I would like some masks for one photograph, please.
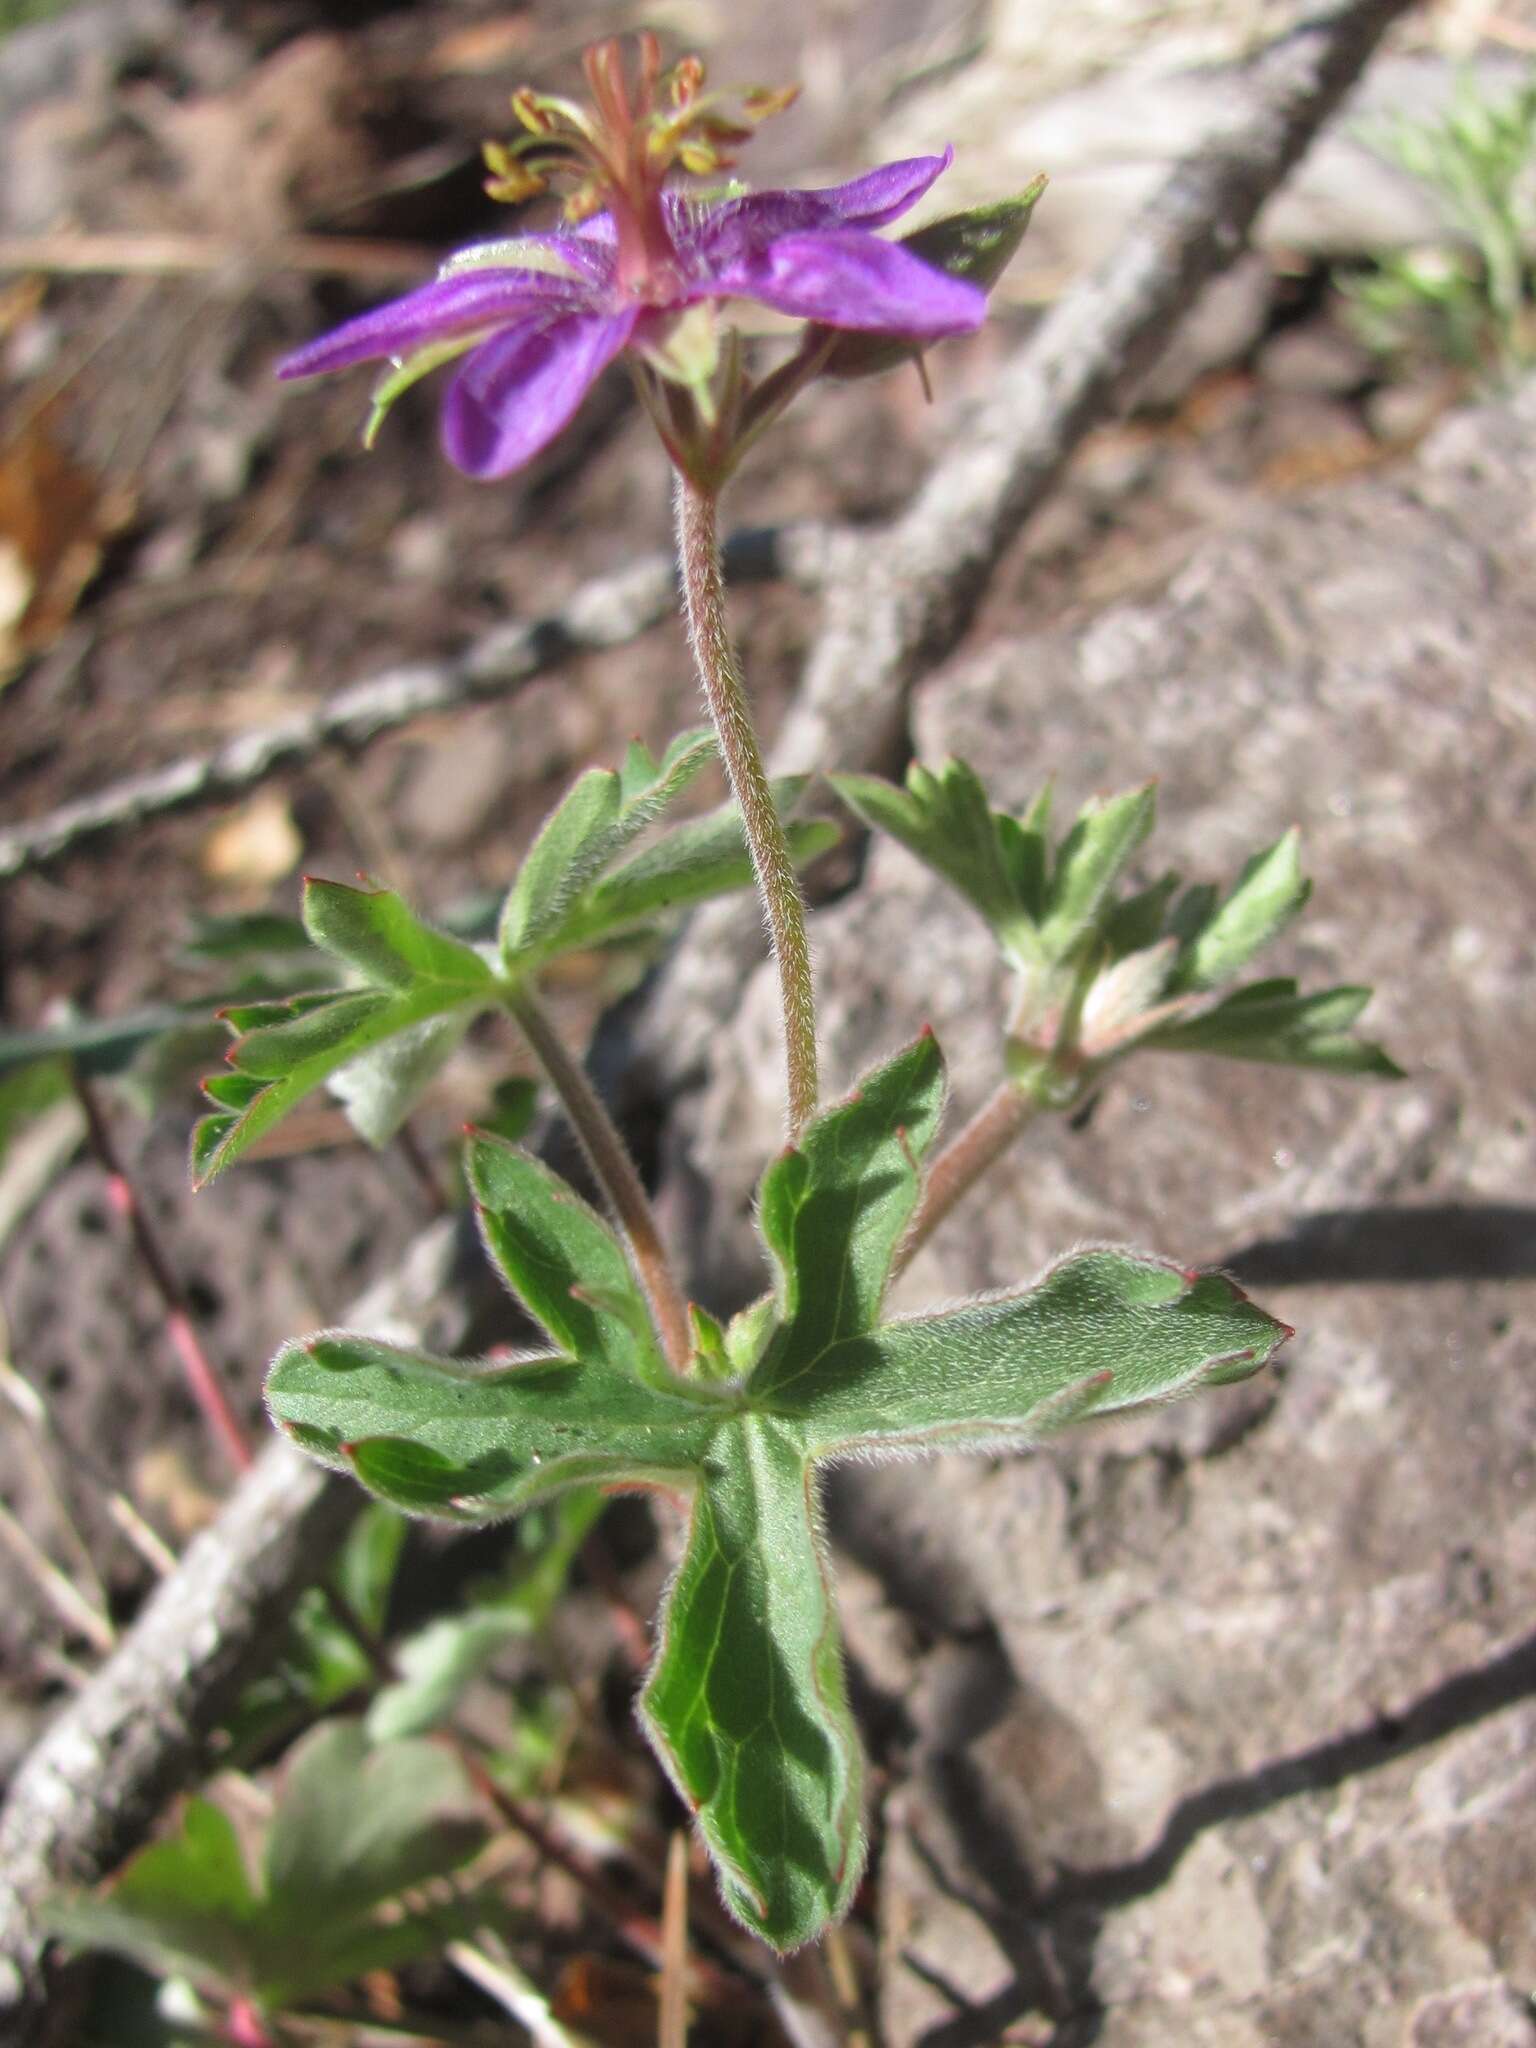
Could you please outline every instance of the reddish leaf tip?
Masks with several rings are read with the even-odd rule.
[[[341,1442],[337,1448],[341,1455],[350,1459],[355,1459],[360,1446],[357,1442]]]
[[[921,1027],[918,1035],[920,1039],[932,1039],[936,1036],[931,1022],[925,1021]]]

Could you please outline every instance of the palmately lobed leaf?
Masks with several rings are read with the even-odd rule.
[[[564,1355],[665,1385],[672,1379],[654,1336],[648,1306],[620,1242],[606,1222],[558,1175],[527,1153],[494,1137],[474,1136],[466,1150],[466,1169],[487,1251],[522,1304]]]
[[[1299,834],[1294,828],[1272,846],[1250,858],[1225,902],[1204,921],[1187,942],[1170,983],[1172,990],[1211,990],[1231,981],[1305,906],[1312,887],[1300,870]]]
[[[755,1395],[802,1369],[806,1358],[839,1337],[870,1327],[878,1318],[895,1254],[919,1197],[921,1162],[938,1128],[946,1087],[942,1056],[931,1032],[926,1032],[896,1057],[866,1074],[846,1100],[812,1120],[797,1146],[786,1149],[764,1174],[759,1195],[759,1226],[776,1270],[780,1329],[750,1382]]]
[[[808,1373],[773,1394],[773,1410],[802,1422],[810,1455],[823,1457],[890,1448],[1018,1448],[1068,1423],[1248,1377],[1266,1364],[1291,1332],[1220,1275],[1194,1273],[1142,1253],[1103,1248],[1064,1259],[1033,1286],[932,1315],[898,1319],[827,1349]]]
[[[107,1892],[60,1897],[46,1904],[43,1917],[50,1931],[67,1941],[128,1956],[149,1970],[206,1983],[241,1985],[250,1979],[251,1924],[259,1909],[235,1830],[228,1817],[208,1800],[196,1799],[188,1801],[177,1830],[136,1855]]]
[[[847,1701],[829,1567],[817,1526],[812,1477],[796,1438],[771,1421],[747,1416],[719,1437],[696,1493],[688,1546],[663,1616],[660,1650],[641,1700],[642,1718],[715,1856],[727,1904],[746,1925],[781,1952],[811,1941],[846,1910],[862,1870],[861,1749]]]
[[[887,833],[950,882],[971,904],[994,931],[1010,930],[1024,914],[1024,906],[997,835],[995,820],[982,784],[967,764],[949,758],[933,772],[914,762],[908,769],[905,789],[874,776],[841,774],[829,777],[834,790],[867,826]]]
[[[295,1748],[265,1842],[260,1885],[253,1885],[234,1825],[207,1800],[189,1800],[176,1831],[137,1855],[103,1893],[55,1901],[46,1917],[65,1938],[102,1947],[220,1994],[249,1996],[270,2013],[375,1970],[397,1968],[454,1938],[475,1908],[433,1912],[403,1909],[400,1896],[457,1870],[484,1845],[487,1828],[474,1811],[461,1765],[445,1748],[419,1741],[370,1744],[356,1722],[331,1720],[315,1729]]]
[[[713,737],[703,729],[682,734],[672,741],[658,764],[638,742],[631,745],[621,771],[590,770],[583,774],[541,828],[507,896],[500,921],[499,942],[503,959],[511,967],[534,948],[547,946],[582,894],[664,811],[716,754]]]
[[[548,952],[603,943],[615,936],[716,895],[749,887],[753,869],[735,802],[672,829],[593,883],[572,903],[544,944]],[[837,843],[837,829],[826,821],[786,822],[790,853],[797,866],[814,859]],[[776,808],[784,819],[802,794],[808,777],[779,778],[771,785]]]
[[[247,1151],[316,1087],[333,1080],[359,1132],[373,1144],[387,1143],[477,1014],[500,1000],[500,983],[477,950],[426,924],[392,891],[360,889],[310,878],[305,886],[304,920],[309,937],[369,985],[301,994],[278,1001],[239,1002],[222,1013],[237,1037],[227,1056],[232,1072],[205,1080],[204,1089],[217,1108],[196,1127],[192,1147],[192,1179],[199,1188]]]
[[[788,1950],[816,1937],[849,1903],[862,1866],[861,1749],[848,1709],[834,1596],[819,1525],[817,1466],[855,1454],[1016,1447],[1097,1415],[1246,1377],[1269,1359],[1288,1332],[1227,1281],[1135,1252],[1100,1249],[1065,1259],[1032,1287],[931,1315],[882,1321],[885,1288],[919,1196],[922,1165],[945,1101],[943,1060],[927,1032],[870,1073],[771,1164],[762,1182],[758,1218],[777,1284],[727,1327],[695,1309],[696,1374],[680,1379],[657,1357],[638,1288],[610,1227],[540,1163],[497,1139],[475,1140],[469,1166],[488,1246],[524,1303],[568,1354],[499,1368],[465,1365],[335,1332],[282,1351],[268,1381],[273,1414],[304,1447],[407,1511],[472,1522],[515,1512],[571,1485],[656,1486],[691,1504],[686,1552],[660,1616],[658,1654],[641,1700],[644,1724],[710,1846],[730,1909],[772,1946]]]
[[[194,1185],[200,1188],[237,1159],[319,1085],[353,1061],[438,1017],[483,1006],[486,994],[456,983],[424,981],[407,988],[340,991],[284,1006],[262,1005],[261,1017],[278,1008],[282,1014],[273,1021],[260,1021],[239,1036],[226,1056],[238,1079],[232,1089],[226,1076],[214,1076],[215,1087],[206,1090],[221,1107],[194,1131],[192,1163]]]
[[[573,1483],[686,1486],[708,1445],[720,1409],[682,1383],[670,1394],[596,1361],[538,1358],[500,1367],[451,1361],[344,1332],[329,1332],[282,1347],[269,1372],[266,1396],[275,1421],[321,1461],[354,1473],[371,1492],[408,1512],[467,1522],[505,1517]]]
[[[1402,1079],[1402,1070],[1378,1043],[1355,1036],[1353,1027],[1372,998],[1370,988],[1342,986],[1303,997],[1292,979],[1278,978],[1245,986],[1189,1019],[1157,1026],[1142,1041],[1151,1050],[1213,1053],[1225,1057],[1385,1079]]]
[[[305,880],[303,914],[305,930],[317,945],[355,969],[373,987],[407,989],[424,981],[461,985],[466,991],[493,989],[495,976],[484,958],[473,948],[427,924],[393,891],[360,889],[312,877]]]
[[[1049,886],[1046,913],[1040,924],[1040,939],[1048,958],[1064,961],[1095,927],[1124,871],[1152,830],[1156,811],[1155,785],[1149,784],[1114,796],[1094,799],[1084,806],[1056,853]]]

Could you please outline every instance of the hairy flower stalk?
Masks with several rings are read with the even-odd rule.
[[[717,533],[717,500],[711,491],[680,475],[675,491],[681,577],[691,645],[732,790],[740,809],[779,975],[788,1078],[787,1125],[793,1143],[818,1105],[818,1080],[814,986],[801,886],[772,797],[728,625]]]
[[[524,89],[512,99],[523,133],[511,143],[486,146],[492,196],[517,204],[569,179],[565,229],[469,248],[447,262],[437,281],[314,342],[279,366],[282,376],[305,376],[384,356],[395,365],[376,391],[370,434],[399,393],[431,369],[463,357],[444,399],[443,438],[450,460],[472,476],[501,477],[528,461],[564,427],[601,371],[621,353],[631,356],[637,389],[677,470],[677,532],[690,639],[732,790],[738,800],[781,982],[792,1139],[818,1104],[814,998],[802,892],[769,788],[727,622],[717,540],[717,491],[751,441],[823,367],[839,329],[914,346],[977,327],[985,313],[986,293],[873,232],[910,209],[948,165],[951,153],[891,163],[838,188],[693,197],[675,186],[674,173],[718,176],[758,121],[786,105],[793,94],[706,95],[697,58],[663,75],[656,38],[640,37],[638,76],[627,79],[618,43],[596,44],[583,59],[593,107]],[[720,347],[715,306],[733,298],[749,298],[810,323],[799,354],[752,387],[734,334]]]

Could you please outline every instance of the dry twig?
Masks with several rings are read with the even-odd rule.
[[[28,822],[0,829],[0,879],[27,872],[95,840],[155,818],[240,796],[282,770],[303,764],[327,749],[354,750],[420,717],[502,698],[578,655],[620,646],[675,614],[677,573],[670,557],[657,554],[581,586],[562,607],[542,618],[496,628],[457,657],[402,665],[349,686],[308,711],[241,735],[207,755],[192,757],[115,784]],[[738,583],[785,579],[815,584],[827,544],[824,529],[808,525],[738,533],[727,548],[727,571]]]

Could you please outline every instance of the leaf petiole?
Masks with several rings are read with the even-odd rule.
[[[626,1238],[664,1355],[675,1373],[685,1373],[692,1350],[687,1304],[672,1269],[645,1188],[622,1137],[579,1061],[572,1056],[532,988],[521,978],[510,978],[502,984],[504,1005],[519,1026],[559,1098],[593,1174],[608,1201]]]

